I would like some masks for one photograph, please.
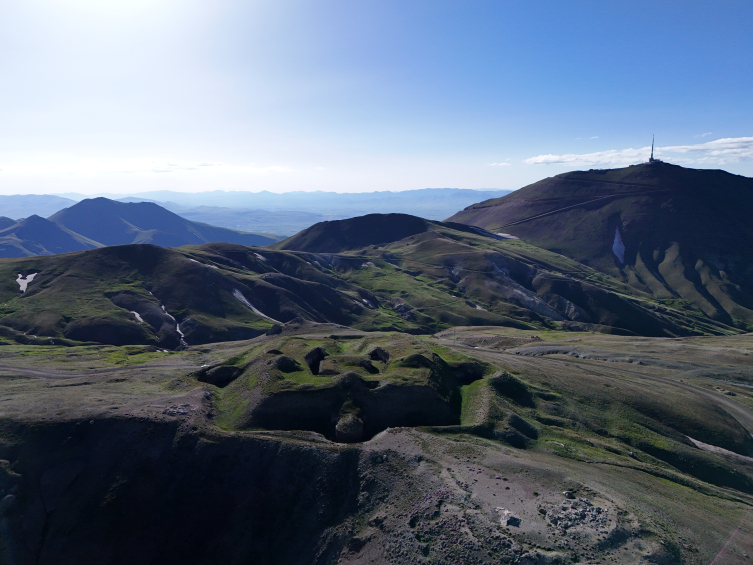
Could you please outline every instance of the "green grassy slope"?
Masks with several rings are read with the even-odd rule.
[[[661,336],[729,333],[737,331],[698,312],[669,306],[622,282],[559,255],[517,240],[502,240],[460,224],[429,223],[419,220],[426,230],[397,241],[336,254],[254,248],[222,243],[166,249],[150,245],[113,246],[81,253],[0,261],[0,325],[29,335],[118,344],[149,343],[174,349],[183,340],[189,344],[249,338],[267,330],[274,322],[283,323],[295,318],[348,325],[364,330],[392,330],[429,334],[455,325],[481,325],[538,328],[591,329],[610,333]],[[16,277],[38,273],[22,295]]]
[[[649,335],[683,335],[697,333],[735,331],[697,311],[667,306],[625,283],[560,255],[517,240],[498,238],[487,232],[456,223],[424,222],[417,234],[397,239],[412,226],[393,225],[393,242],[361,246],[372,230],[358,231],[360,217],[318,225],[276,245],[284,250],[289,245],[309,251],[323,251],[322,242],[335,241],[343,253],[339,255],[321,254],[325,264],[343,278],[370,290],[390,305],[409,323],[428,325],[424,321],[427,317],[448,325],[462,325],[465,318],[473,324],[506,325],[521,327],[521,323],[539,326],[555,322],[567,325],[579,324],[608,326],[604,330]]]
[[[357,324],[364,328],[390,327],[390,320],[383,311],[366,307],[360,300],[359,293],[372,295],[344,281],[334,280],[295,254],[276,253],[271,261],[257,254],[253,249],[231,244],[211,244],[203,247],[186,247],[176,250],[149,245],[113,246],[82,253],[1,261],[0,266],[0,324],[28,334],[116,344],[150,343],[168,347],[176,347],[180,340],[177,323],[189,343],[243,339],[259,335],[277,321],[287,321],[298,316],[317,321]],[[22,295],[16,282],[17,273],[24,275],[38,273]],[[132,312],[140,314],[142,322]]]
[[[753,225],[749,220],[753,212],[753,180],[720,171],[694,170],[657,162],[618,169],[567,173],[543,180],[504,197],[476,204],[452,216],[451,220],[479,226],[491,231],[513,234],[533,244],[567,256],[618,279],[669,304],[690,310],[695,309],[718,321],[743,328],[753,327]],[[613,250],[617,230],[624,247],[624,257]]]
[[[259,562],[263,563],[466,562],[681,564],[744,563],[751,546],[749,509],[753,503],[753,407],[750,335],[665,339],[491,327],[461,327],[429,337],[387,332],[363,332],[340,326],[293,321],[278,334],[164,354],[146,346],[0,347],[0,489],[4,490],[2,553],[21,563],[100,563],[117,561],[175,563]],[[312,371],[310,352],[320,349],[324,357]],[[505,510],[519,520],[505,522]]]

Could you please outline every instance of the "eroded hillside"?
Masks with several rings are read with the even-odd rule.
[[[742,328],[753,328],[753,270],[753,235],[750,218],[753,213],[753,179],[717,170],[695,170],[655,161],[625,168],[569,172],[542,180],[504,197],[478,203],[455,214],[449,220],[478,226],[492,231],[512,234],[532,244],[564,255],[609,275],[674,307],[697,311],[715,320]]]
[[[280,326],[280,332],[246,341],[192,347],[180,352],[161,352],[147,346],[0,346],[0,427],[2,556],[6,563],[101,563],[105,562],[422,563],[709,563],[719,554],[725,563],[744,562],[751,543],[747,519],[753,499],[753,404],[750,335],[675,339],[627,337],[588,333],[463,326],[426,338],[391,332],[363,332],[347,327],[296,321]]]
[[[5,336],[23,343],[72,343],[148,344],[169,349],[202,343],[251,338],[297,317],[310,321],[342,324],[365,330],[395,330],[413,333],[431,333],[456,325],[488,325],[527,328],[595,329],[610,333],[663,336],[733,333],[737,331],[694,310],[670,306],[628,285],[564,257],[513,239],[504,239],[460,225],[448,225],[420,220],[422,232],[382,244],[330,253],[250,248],[229,243],[166,249],[150,245],[113,246],[74,254],[0,261],[0,326]]]

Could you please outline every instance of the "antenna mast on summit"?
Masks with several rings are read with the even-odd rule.
[[[649,162],[653,162],[654,160],[653,156],[654,152],[654,137],[656,137],[652,135],[652,143],[651,156]]]

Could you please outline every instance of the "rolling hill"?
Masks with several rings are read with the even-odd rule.
[[[17,221],[10,218],[4,216],[0,216],[0,230],[2,230],[6,228],[16,224],[18,222]]]
[[[753,539],[749,531],[753,492],[752,336],[678,300],[669,301],[631,283],[618,268],[613,276],[533,244],[463,223],[431,221],[403,214],[374,215],[321,223],[269,248],[216,242],[170,248],[145,243],[107,246],[72,253],[0,260],[0,511],[0,555],[19,563],[394,563],[614,563],[701,564],[725,556],[725,562],[744,563]],[[53,222],[34,217],[6,229],[48,233],[52,240],[77,234]],[[123,215],[107,216],[126,236],[161,241],[164,232],[137,227]]]
[[[35,215],[33,215],[0,230],[0,257],[20,257],[38,255],[50,255],[96,248],[102,245],[55,223]]]
[[[512,234],[532,244],[566,256],[609,275],[669,305],[701,312],[712,319],[742,328],[753,328],[753,208],[753,179],[715,170],[694,170],[656,161],[620,169],[572,172],[545,179],[501,198],[489,200],[473,205],[452,216],[448,220],[479,226],[491,231]]]
[[[55,214],[46,220],[35,215],[17,222],[8,218],[0,218],[0,257],[18,257],[67,253],[111,245],[134,243],[151,243],[165,247],[171,247],[212,242],[227,242],[262,246],[277,241],[278,237],[245,232],[189,221],[153,203],[140,203],[126,204],[102,198],[97,198],[80,202]]]
[[[508,326],[526,329],[555,328],[635,335],[662,336],[727,334],[739,331],[699,313],[673,308],[626,284],[566,258],[518,240],[501,238],[467,225],[437,223],[407,216],[391,221],[394,236],[418,232],[398,240],[335,253],[246,247],[224,242],[170,249],[143,244],[107,247],[63,255],[0,260],[0,324],[22,341],[61,339],[118,344],[155,344],[165,347],[249,338],[294,318],[352,326],[362,330],[394,330],[412,333],[431,333],[458,325]],[[312,246],[331,239],[329,234],[313,229]],[[327,228],[341,234],[344,228],[330,222]],[[22,292],[18,274],[28,283]],[[365,240],[359,236],[352,240],[360,246]],[[306,232],[294,241],[306,241]],[[343,220],[357,226],[358,219]]]
[[[266,245],[275,241],[275,238],[257,234],[245,233],[186,220],[156,204],[147,202],[133,203],[123,203],[103,198],[95,198],[82,201],[51,216],[49,220],[91,239],[107,245],[119,245],[133,243],[150,243],[166,247],[173,247],[219,241],[244,245]]]

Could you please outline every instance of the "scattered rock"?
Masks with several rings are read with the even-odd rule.
[[[282,332],[282,327],[278,324],[274,324],[266,331],[266,335],[268,336],[281,334]]]
[[[511,511],[503,508],[497,508],[497,510],[500,514],[500,524],[504,526],[508,526],[519,527],[521,523],[521,519]]]
[[[391,357],[389,353],[384,349],[380,347],[376,347],[370,351],[368,355],[372,361],[380,361],[386,364],[388,363]]]
[[[304,358],[305,361],[314,375],[319,375],[320,367],[320,363],[328,356],[322,347],[316,347],[307,353]]]
[[[356,415],[352,413],[346,413],[341,417],[336,426],[336,441],[344,443],[352,443],[361,441],[363,438],[363,421]]]
[[[183,404],[179,405],[173,405],[169,406],[163,410],[162,414],[172,416],[183,416],[188,415],[191,411],[195,409],[192,405],[188,404]]]
[[[379,369],[373,365],[373,363],[368,359],[360,361],[360,366],[364,368],[365,370],[371,374],[377,374],[379,373]]]
[[[282,355],[268,362],[284,373],[288,373],[302,370],[303,368],[296,360],[290,357]]]
[[[403,319],[408,321],[416,319],[416,315],[412,312],[412,308],[410,306],[400,303],[402,304],[397,304],[393,306],[393,309],[400,314]]]
[[[605,527],[608,522],[607,512],[603,509],[599,507],[594,507],[588,499],[582,498],[576,501],[573,495],[572,498],[568,497],[560,506],[550,505],[549,507],[543,506],[541,507],[546,510],[546,515],[550,523],[558,528],[562,532],[574,527],[583,526],[595,529],[600,529]],[[570,491],[565,491],[565,495],[569,494],[572,495]]]
[[[225,387],[236,379],[242,373],[242,369],[239,367],[227,365],[221,365],[210,368],[198,377],[199,382],[205,382],[221,388]]]

